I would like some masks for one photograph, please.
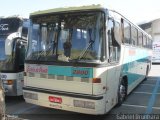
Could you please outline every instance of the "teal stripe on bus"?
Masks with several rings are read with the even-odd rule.
[[[93,68],[86,68],[76,67],[72,67],[58,66],[48,66],[48,74],[54,75],[65,76],[76,77],[89,78],[93,78]]]
[[[71,67],[57,66],[48,66],[48,74],[59,75],[68,76],[72,76],[72,68]]]
[[[140,73],[142,72],[141,67],[143,66],[144,69],[146,65],[147,68],[147,63],[149,59],[149,57],[145,57],[147,58],[143,58],[132,62],[128,62],[128,63],[121,65],[123,66],[122,69],[122,74],[123,74],[127,75],[128,79],[128,85],[133,85],[131,84],[140,78],[144,76],[145,76],[146,71],[142,71],[145,73]]]

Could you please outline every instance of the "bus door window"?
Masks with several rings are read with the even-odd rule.
[[[119,36],[121,35],[119,29],[120,31],[120,25],[117,24],[119,23],[115,23],[114,20],[110,19],[109,18],[107,29],[108,27],[107,31],[108,37],[109,54],[109,62],[115,62],[119,60],[120,48],[120,42],[121,38]],[[116,31],[118,30],[119,32]]]
[[[114,27],[114,34],[113,45],[112,43],[115,53],[115,61],[119,61],[120,57],[120,46],[122,42],[122,33],[121,26],[119,22],[115,21],[114,24],[115,22]]]

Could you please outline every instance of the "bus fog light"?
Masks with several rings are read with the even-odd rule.
[[[95,103],[94,102],[86,101],[85,102],[85,108],[94,109],[95,109]]]
[[[75,100],[73,101],[74,103],[74,107],[80,107],[84,108],[85,104],[84,101],[79,100]]]
[[[93,102],[87,101],[77,100],[72,101],[74,102],[74,107],[79,107],[84,108],[95,109],[95,103]]]
[[[34,100],[38,100],[38,94],[34,93],[24,92],[23,94],[24,98],[33,99]]]

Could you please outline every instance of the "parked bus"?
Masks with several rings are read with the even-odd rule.
[[[24,72],[24,62],[25,54],[27,46],[27,36],[28,32],[29,20],[27,19],[25,19],[15,16],[11,17],[0,18],[0,78],[3,82],[4,87],[6,96],[18,96],[23,95],[22,89],[24,82],[24,76],[23,78]]]
[[[154,40],[153,43],[152,48],[153,50],[152,61],[153,65],[155,63],[160,63],[160,40]]]
[[[25,102],[47,107],[88,114],[105,114],[116,105],[122,104],[126,97],[147,75],[151,66],[151,37],[136,25],[132,23],[119,13],[112,10],[109,10],[99,5],[94,5],[92,6],[75,7],[63,8],[59,8],[35,12],[30,14],[31,24],[29,32],[29,37],[27,53],[25,64],[25,75],[23,93]]]

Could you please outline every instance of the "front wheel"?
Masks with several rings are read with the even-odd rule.
[[[146,70],[146,74],[144,80],[148,80],[147,79],[149,72],[149,66],[147,66]]]
[[[118,94],[118,106],[120,106],[123,102],[125,99],[127,95],[127,86],[124,81],[125,80],[122,80],[119,85]]]

